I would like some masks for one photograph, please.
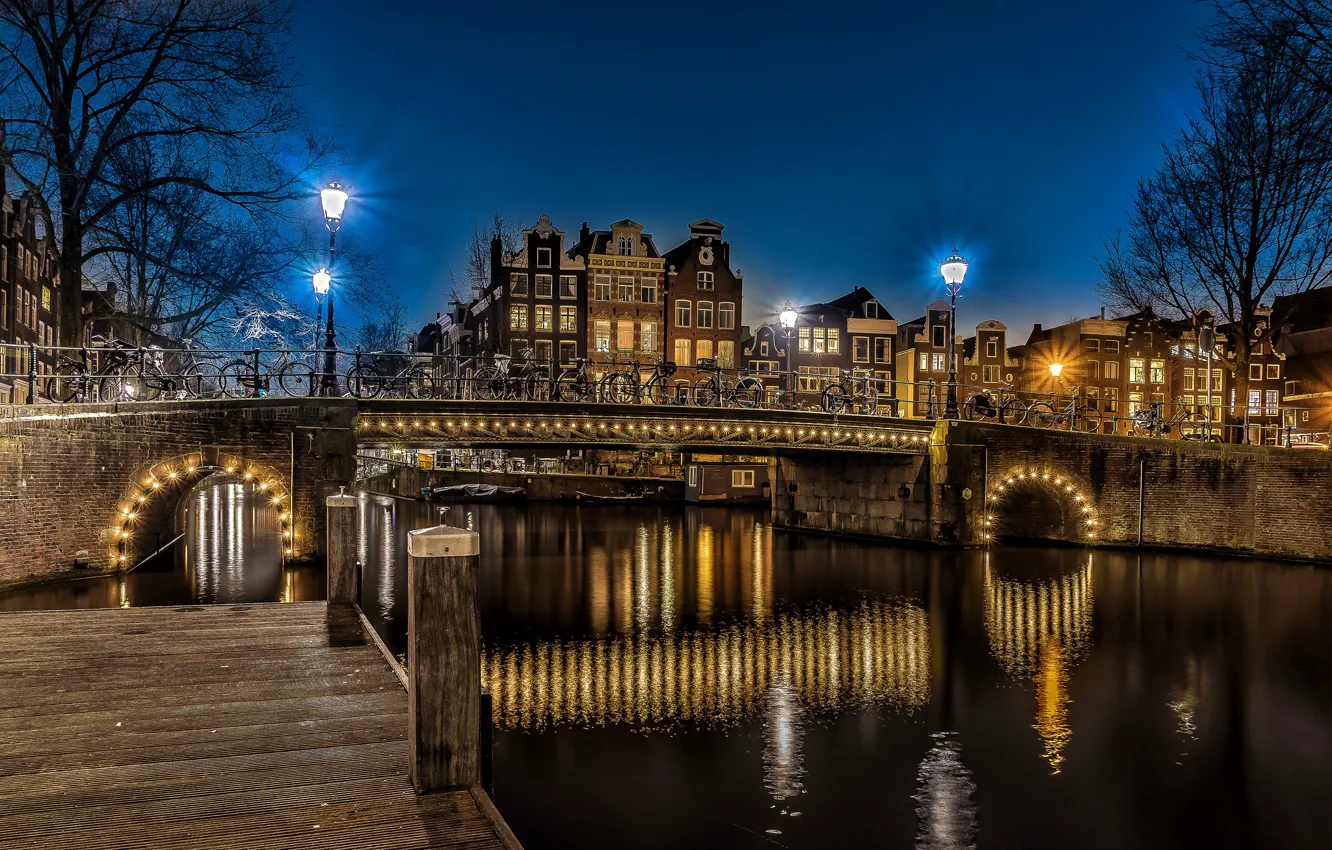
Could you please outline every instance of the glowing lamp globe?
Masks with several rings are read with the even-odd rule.
[[[792,330],[796,325],[798,315],[793,306],[788,302],[779,315],[779,321],[782,328],[786,330]]]
[[[335,181],[329,183],[320,193],[324,217],[331,227],[336,226],[342,219],[346,203],[349,195],[340,184]]]
[[[313,285],[316,296],[323,297],[328,293],[330,287],[331,275],[327,268],[322,268],[313,275]]]
[[[1059,363],[1052,363],[1048,366],[1053,377],[1057,378],[1062,374],[1063,365]]]
[[[940,265],[940,272],[948,285],[961,286],[970,263],[958,254],[955,247],[952,254]]]

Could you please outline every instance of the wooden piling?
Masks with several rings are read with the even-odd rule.
[[[357,566],[357,499],[350,495],[340,494],[327,497],[326,502],[327,521],[326,526],[327,598],[330,603],[359,603],[359,578]]]
[[[408,731],[410,780],[419,794],[479,786],[481,781],[481,733],[480,628],[477,595],[479,548],[478,533],[445,525],[409,533],[408,598]]]

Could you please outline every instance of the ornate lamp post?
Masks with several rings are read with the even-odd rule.
[[[1049,370],[1052,376],[1052,382],[1057,387],[1061,385],[1060,377],[1062,373],[1063,364],[1056,362],[1049,363]]]
[[[947,389],[947,397],[944,416],[949,419],[958,419],[956,372],[956,348],[955,343],[956,303],[970,262],[961,257],[955,247],[952,253],[941,265],[940,271],[945,281],[950,303],[950,313],[947,343],[949,369]]]
[[[794,306],[788,300],[779,315],[779,323],[786,342],[786,355],[787,387],[792,406],[794,406],[795,395],[792,383],[794,379],[792,373],[792,352],[791,347],[797,324],[798,314]]]
[[[336,395],[337,384],[335,375],[336,369],[336,341],[334,319],[334,298],[327,285],[331,280],[331,275],[328,270],[333,267],[336,243],[336,235],[342,220],[349,193],[336,181],[328,184],[320,193],[321,204],[326,224],[330,234],[328,266],[316,274],[316,292],[319,286],[319,275],[323,274],[328,307],[325,342],[325,362],[320,384],[320,395]]]
[[[312,347],[312,351],[316,352],[314,365],[316,370],[318,369],[317,353],[319,348],[319,341],[323,320],[323,308],[324,300],[330,290],[331,274],[325,266],[314,273],[312,280],[313,288],[317,303],[316,323]]]

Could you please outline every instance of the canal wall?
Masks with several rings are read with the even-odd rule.
[[[528,499],[538,501],[575,501],[579,492],[600,496],[621,496],[639,492],[647,493],[649,502],[681,502],[685,496],[683,480],[651,477],[607,476],[576,474],[497,473],[466,470],[427,470],[404,466],[358,481],[358,486],[372,492],[418,499],[422,488],[478,483],[509,487],[521,487],[526,490]]]
[[[216,465],[234,467],[232,478],[266,482],[289,506],[292,558],[308,557],[322,551],[324,532],[323,498],[340,484],[351,486],[355,472],[354,401],[302,399],[258,399],[239,405],[229,401],[158,402],[80,406],[68,409],[52,406],[0,406],[0,587],[96,572],[111,572],[131,566],[173,533],[175,510],[181,496]]]
[[[1083,434],[968,422],[939,422],[933,430],[928,457],[840,457],[811,454],[776,457],[770,461],[774,523],[794,529],[893,538],[943,545],[979,545],[1005,537],[1100,545],[1178,548],[1306,560],[1332,560],[1332,453],[1278,448]]]

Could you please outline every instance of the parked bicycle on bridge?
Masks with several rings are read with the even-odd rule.
[[[748,370],[740,370],[738,377],[734,384],[727,384],[723,377],[724,370],[716,358],[700,358],[696,363],[696,370],[707,373],[695,383],[693,394],[693,403],[698,406],[736,406],[746,408],[758,407],[764,398],[765,388],[759,380],[749,374]]]
[[[1003,380],[997,394],[992,394],[986,390],[980,390],[971,395],[963,404],[962,413],[965,419],[975,421],[992,420],[1003,424],[1020,425],[1027,419],[1028,405],[1013,394],[1013,383]]]
[[[838,413],[857,412],[869,415],[877,413],[879,393],[874,377],[867,375],[858,375],[848,370],[839,370],[841,375],[824,387],[821,394],[822,409],[827,412]]]
[[[1184,440],[1220,440],[1219,430],[1213,429],[1205,414],[1199,411],[1193,411],[1176,399],[1174,404],[1175,414],[1168,416],[1163,414],[1164,403],[1160,401],[1152,401],[1134,413],[1132,419],[1134,431],[1136,436],[1167,437],[1175,435]]]
[[[1070,430],[1086,433],[1098,433],[1102,428],[1102,415],[1096,407],[1079,403],[1078,387],[1071,385],[1068,389],[1070,397],[1067,405],[1055,406],[1055,393],[1051,392],[1047,400],[1035,401],[1027,408],[1027,423],[1035,427],[1046,428],[1065,427]]]

